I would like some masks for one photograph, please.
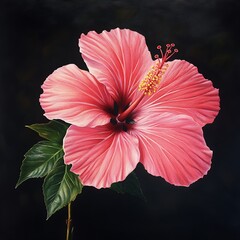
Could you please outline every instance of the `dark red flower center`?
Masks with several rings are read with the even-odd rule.
[[[110,122],[115,131],[123,131],[127,132],[132,126],[135,122],[133,118],[133,114],[131,113],[125,118],[121,121],[118,117],[122,114],[119,114],[119,107],[116,102],[114,104],[112,114],[111,112],[112,117],[110,118]],[[128,107],[129,109],[129,104],[122,109],[124,110],[123,112],[127,111]]]
[[[166,50],[164,54],[160,45],[157,46],[157,48],[160,52],[161,56],[161,60],[158,54],[154,56],[157,60],[140,83],[139,86],[138,90],[142,92],[143,94],[130,104],[123,108],[121,108],[122,112],[119,112],[119,107],[116,102],[115,104],[114,102],[113,112],[113,116],[110,120],[110,122],[116,129],[117,130],[121,130],[126,131],[136,122],[133,120],[132,113],[133,111],[141,101],[146,95],[150,96],[156,92],[164,74],[168,67],[168,65],[166,62],[173,54],[178,52],[178,49],[174,48],[176,44],[172,43],[170,44],[166,44]]]

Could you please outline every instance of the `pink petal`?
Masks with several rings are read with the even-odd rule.
[[[79,41],[80,51],[84,60],[88,66],[89,70],[97,79],[103,83],[114,98],[115,101],[127,104],[132,100],[133,96],[137,90],[139,82],[152,63],[151,55],[146,45],[145,38],[139,33],[126,29],[121,30],[118,28],[109,32],[105,31],[99,34],[94,31],[89,32],[87,35],[82,34]]]
[[[130,133],[138,137],[141,156],[140,162],[141,162],[149,173],[155,176],[161,176],[169,183],[180,186],[187,186],[201,178],[206,174],[210,167],[211,163],[212,151],[207,147],[203,137],[202,129],[197,123],[193,121],[191,117],[184,115],[176,115],[164,112],[159,115],[154,113],[136,119],[134,130]]]
[[[45,116],[49,119],[61,119],[71,124],[79,126],[91,126],[102,125],[108,123],[111,117],[107,113],[108,109],[113,107],[114,103],[110,95],[103,84],[97,81],[92,75],[85,71],[79,69],[76,65],[71,64],[62,67],[53,72],[45,81],[42,86],[43,92],[40,97],[40,103],[45,112]]]
[[[202,126],[213,121],[218,113],[220,108],[219,106],[220,102],[218,90],[213,87],[212,82],[204,78],[202,74],[198,73],[198,69],[193,65],[185,61],[176,60],[172,62],[168,62],[169,67],[166,71],[160,84],[158,92],[154,94],[149,98],[142,102],[140,107],[144,112],[144,109],[148,109],[148,111],[161,111],[171,112],[177,114],[185,114],[190,116],[197,122]]]
[[[110,187],[112,183],[124,180],[130,172],[131,173],[134,169],[139,161],[140,155],[138,147],[138,139],[125,132],[114,132],[110,125],[106,125],[104,126],[98,126],[94,128],[80,128],[72,125],[68,130],[64,139],[64,150],[65,154],[64,158],[66,164],[72,164],[71,171],[78,175],[83,185],[93,186],[97,188],[105,188]]]

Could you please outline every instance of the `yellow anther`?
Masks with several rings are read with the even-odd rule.
[[[159,84],[160,84],[162,77],[166,70],[168,66],[167,64],[163,64],[163,66],[160,65],[162,64],[158,61],[157,61],[154,66],[151,67],[151,69],[140,83],[139,86],[139,91],[143,91],[143,94],[149,96],[156,92]]]

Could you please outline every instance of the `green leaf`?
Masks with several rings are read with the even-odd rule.
[[[126,193],[139,198],[145,201],[146,200],[141,188],[139,181],[135,173],[133,172],[128,175],[128,176],[125,180],[120,182],[114,183],[111,185],[111,189],[117,192],[122,194]]]
[[[63,137],[65,136],[66,132],[66,131],[69,126],[67,123],[54,120],[47,123],[39,124],[34,124],[26,126],[27,127],[33,130],[39,134],[39,136],[40,136],[50,141],[55,142],[62,143]]]
[[[17,188],[22,182],[23,182],[28,179],[33,178],[37,178],[46,176],[55,166],[57,162],[61,159],[62,159],[64,153],[62,147],[58,144],[53,142],[47,141],[41,141],[33,146],[25,155],[25,157],[22,163],[19,180],[18,181],[16,185]]]
[[[64,207],[69,203],[74,200],[79,193],[81,193],[83,187],[79,180],[78,176],[71,172],[70,171],[70,166],[68,166],[63,164],[59,166],[58,166],[52,171],[47,175],[44,181],[43,188],[44,199],[47,211],[47,219],[57,211]]]

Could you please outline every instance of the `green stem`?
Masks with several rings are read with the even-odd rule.
[[[66,222],[67,226],[66,236],[66,240],[70,240],[71,228],[71,201],[68,205],[68,217]]]

